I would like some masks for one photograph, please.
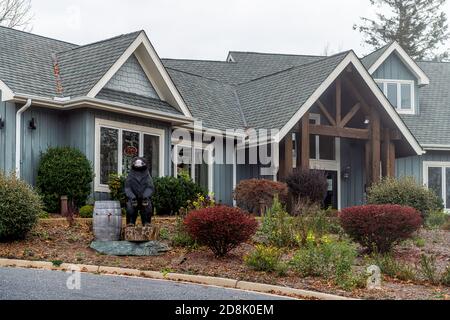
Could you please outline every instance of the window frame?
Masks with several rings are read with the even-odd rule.
[[[101,184],[100,177],[100,145],[101,135],[100,137],[101,128],[106,128],[118,130],[118,163],[117,174],[122,174],[123,151],[122,143],[123,145],[123,131],[139,133],[139,156],[143,156],[144,135],[149,135],[159,137],[159,177],[163,177],[165,174],[165,130],[163,129],[148,127],[104,119],[96,118],[95,121],[95,163],[94,167],[95,175],[94,191],[97,192],[110,193],[108,185]]]
[[[214,188],[213,187],[213,171],[214,173],[213,167],[214,163],[213,162],[213,156],[212,152],[213,150],[212,146],[208,146],[196,144],[182,143],[177,143],[173,145],[172,151],[174,156],[172,157],[173,161],[173,176],[176,178],[178,175],[178,169],[177,171],[178,163],[178,147],[185,148],[191,148],[191,170],[190,175],[192,180],[195,182],[195,154],[197,150],[202,150],[208,152],[208,163],[207,161],[208,169],[208,192],[212,193]]]
[[[444,207],[444,211],[448,214],[450,214],[450,208],[447,208],[447,196],[446,169],[450,169],[450,162],[430,161],[424,161],[423,164],[423,185],[428,189],[429,189],[428,184],[428,169],[431,168],[440,168],[441,170],[441,176],[442,182],[441,180],[442,190],[441,189],[442,194],[440,196],[443,201]]]
[[[397,85],[397,107],[393,106],[399,114],[415,114],[416,105],[415,96],[415,80],[406,80],[384,79],[375,79],[376,84],[382,84],[383,89],[379,88],[387,98],[387,90],[388,84],[393,84]],[[410,96],[411,104],[410,109],[402,109],[402,85],[410,85],[411,93],[410,91],[411,97]]]

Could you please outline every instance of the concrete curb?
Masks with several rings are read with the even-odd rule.
[[[193,275],[173,273],[165,273],[154,271],[146,271],[135,269],[101,266],[78,264],[74,264],[64,263],[59,266],[55,266],[51,262],[39,261],[34,261],[0,258],[0,267],[16,267],[63,271],[72,270],[73,266],[77,267],[83,272],[127,276],[143,277],[161,280],[168,280],[180,282],[184,282],[228,288],[272,294],[281,295],[298,298],[306,298],[322,300],[359,300],[351,298],[318,292],[279,286],[242,281],[232,279],[211,277],[207,276]]]

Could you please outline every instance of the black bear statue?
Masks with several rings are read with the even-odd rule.
[[[137,157],[132,160],[132,166],[125,182],[125,193],[127,198],[126,211],[126,220],[127,226],[135,225],[138,213],[140,213],[142,224],[144,226],[151,224],[152,208],[151,198],[154,192],[154,186],[152,178],[149,172],[146,159],[139,157]]]

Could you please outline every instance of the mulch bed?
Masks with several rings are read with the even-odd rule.
[[[279,285],[352,297],[370,299],[450,299],[450,288],[422,283],[416,283],[404,282],[393,279],[384,279],[382,290],[371,291],[359,289],[352,292],[348,292],[338,289],[332,284],[318,278],[301,278],[290,272],[284,277],[251,270],[243,262],[243,257],[255,247],[252,243],[246,243],[231,252],[226,258],[216,259],[206,247],[191,251],[184,248],[174,248],[164,255],[153,257],[120,257],[101,255],[88,247],[93,239],[91,219],[77,219],[74,226],[70,227],[65,219],[42,219],[25,240],[8,243],[0,243],[0,257],[5,258],[32,260],[59,261],[70,263],[89,264],[140,269],[147,270],[216,276],[263,283]],[[422,230],[418,236],[426,240],[426,245],[420,248],[411,241],[401,245],[396,250],[395,254],[397,258],[416,264],[420,258],[421,253],[433,254],[437,256],[437,263],[441,270],[450,263],[450,231],[438,231]],[[157,218],[152,222],[172,232],[174,228],[174,218]]]

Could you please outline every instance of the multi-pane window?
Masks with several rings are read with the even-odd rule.
[[[189,175],[197,184],[212,192],[212,167],[211,150],[195,147],[193,150],[191,146],[179,145],[174,145],[173,151],[175,156],[174,159],[174,168],[175,166],[174,175],[176,176],[182,173]]]
[[[413,114],[415,109],[414,100],[414,81],[402,80],[376,80],[378,85],[390,102],[397,110],[400,113],[408,113]]]
[[[143,157],[147,160],[149,171],[154,178],[162,175],[163,154],[162,145],[162,141],[164,134],[164,130],[129,125],[103,120],[97,120],[96,125],[96,176],[98,177],[96,183],[98,191],[108,191],[104,188],[108,183],[109,178],[111,174],[127,174],[131,168],[132,159],[137,156]]]
[[[432,190],[443,200],[444,206],[447,211],[450,211],[450,163],[428,162],[424,162],[424,182],[427,187]]]

